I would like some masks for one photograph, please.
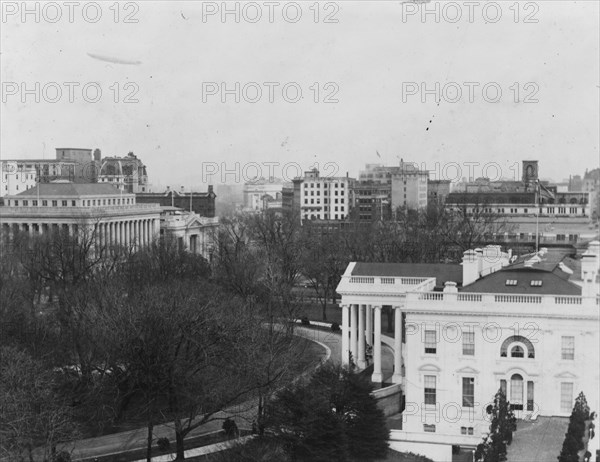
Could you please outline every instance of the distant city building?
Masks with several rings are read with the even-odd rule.
[[[94,230],[97,246],[122,245],[126,246],[145,247],[159,235],[160,225],[159,219],[160,209],[157,204],[137,204],[135,195],[123,192],[111,185],[105,184],[85,184],[65,182],[41,183],[19,194],[5,197],[4,206],[0,208],[2,219],[2,233],[5,240],[20,232],[36,235],[59,231],[65,231],[73,235],[86,231]]]
[[[214,246],[214,238],[219,222],[218,218],[211,217],[211,218],[200,216],[195,213],[184,210],[176,207],[167,206],[161,207],[160,222],[160,233],[161,237],[168,237],[174,239],[177,243],[179,249],[188,251],[192,253],[201,255],[206,259],[210,261],[212,257],[212,253]]]
[[[314,169],[306,172],[303,177],[294,179],[294,184],[293,191],[299,193],[292,198],[292,204],[299,204],[299,210],[295,210],[299,215],[301,223],[308,220],[335,221],[343,221],[347,219],[350,212],[351,204],[351,186],[354,180],[348,177],[326,177],[320,176],[318,169]],[[286,203],[289,204],[289,189]]]
[[[148,182],[148,178],[146,168],[142,161],[135,156],[133,152],[129,152],[127,156],[119,157],[106,157],[102,159],[98,178],[98,182],[103,183],[110,183],[127,192],[132,193],[142,193],[147,192]]]
[[[427,187],[428,203],[437,204],[444,204],[448,195],[450,194],[450,188],[451,180],[428,180]]]
[[[427,207],[429,172],[418,168],[414,163],[404,162],[402,158],[399,166],[385,166],[381,164],[366,164],[365,170],[360,171],[358,180],[353,187],[355,194],[354,217],[362,221],[373,221],[393,219],[399,208],[419,209]]]
[[[291,187],[291,183],[287,183],[280,179],[274,178],[266,179],[262,178],[255,181],[245,182],[243,191],[244,199],[244,210],[249,211],[262,211],[271,208],[281,208],[283,191],[285,187]]]
[[[33,164],[29,164],[17,161],[0,161],[1,168],[0,197],[18,194],[28,189],[36,184],[37,171]]]
[[[41,183],[48,183],[53,181],[60,180],[78,183],[94,183],[97,179],[97,165],[92,159],[91,154],[91,150],[57,150],[57,159],[7,159],[2,161],[3,181],[4,186],[11,184],[16,187],[22,178],[19,172],[28,172],[35,171],[35,178]],[[82,162],[66,157],[67,154],[75,151],[77,159],[86,159]],[[3,196],[8,190],[3,188]],[[20,179],[16,180],[16,175],[20,175]],[[19,185],[19,191],[24,190]],[[12,172],[13,178],[10,177]]]
[[[590,228],[591,207],[589,191],[560,191],[558,186],[538,179],[538,161],[523,161],[523,176],[521,181],[492,181],[482,178],[463,184],[462,189],[451,192],[446,198],[446,207],[450,209],[460,209],[469,214],[493,214],[505,220],[511,229],[503,236],[489,236],[495,241],[535,241],[536,232],[540,237],[539,242],[546,243],[576,242],[582,239],[596,238],[597,230]]]
[[[167,187],[166,191],[162,192],[150,192],[138,193],[135,195],[138,203],[153,203],[158,204],[164,207],[170,206],[175,207],[192,212],[202,217],[206,217],[210,218],[215,217],[215,202],[216,196],[213,190],[213,186],[209,184],[207,192],[195,192],[186,191],[183,187],[178,191]]]

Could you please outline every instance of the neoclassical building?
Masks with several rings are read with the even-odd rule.
[[[177,207],[165,207],[161,207],[160,226],[160,236],[168,236],[175,239],[180,249],[184,249],[191,253],[202,255],[205,259],[210,261],[214,245],[214,239],[216,231],[219,225],[219,221],[218,217],[204,217]]]
[[[126,193],[109,184],[88,184],[64,182],[40,183],[19,194],[5,197],[4,206],[0,208],[0,219],[3,238],[10,239],[15,233],[24,232],[31,234],[43,234],[57,230],[68,231],[72,236],[89,229],[94,229],[94,238],[98,247],[115,245],[132,246],[139,248],[147,246],[160,234],[160,208],[158,204],[137,204],[135,194]]]
[[[466,252],[461,265],[430,265],[355,263],[349,265],[337,289],[342,297],[342,361],[347,364],[351,356],[360,368],[366,367],[365,352],[372,344],[374,368],[372,378],[375,383],[400,384],[405,403],[401,430],[392,430],[392,440],[397,440],[396,447],[428,455],[436,460],[451,460],[452,445],[475,447],[490,428],[485,409],[499,388],[505,392],[518,418],[535,419],[539,416],[570,416],[574,400],[581,390],[585,393],[592,410],[600,409],[598,393],[600,381],[597,355],[600,348],[599,331],[599,311],[600,307],[598,275],[600,244],[595,240],[579,260],[544,250],[518,259],[494,246]],[[395,312],[394,339],[381,335],[381,314],[383,307],[392,307]],[[390,377],[381,372],[381,342],[394,350],[394,370]]]

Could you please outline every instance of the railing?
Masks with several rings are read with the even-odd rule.
[[[582,298],[580,297],[567,297],[563,296],[561,297],[555,297],[555,304],[574,304],[581,305],[582,303]]]
[[[418,300],[434,300],[438,301],[443,300],[443,298],[444,294],[442,293],[426,292],[428,293],[423,293],[418,295]]]
[[[480,294],[468,293],[459,293],[456,300],[460,301],[477,302],[481,302],[482,300],[482,295]]]
[[[350,283],[370,284],[374,284],[374,277],[368,277],[354,276],[350,278]]]
[[[549,305],[556,306],[558,309],[567,305],[574,306],[581,306],[600,305],[600,296],[593,297],[571,296],[541,295],[513,294],[466,293],[438,292],[409,292],[406,296],[406,301],[408,305],[413,304],[418,304],[424,302],[433,302],[436,304],[440,302],[447,302],[448,308],[455,304],[474,303],[488,305],[501,304],[507,307],[511,305],[518,309],[518,305]]]
[[[542,303],[542,296],[520,295],[494,295],[494,302],[515,303],[531,303],[538,304]]]
[[[348,282],[355,284],[371,284],[394,285],[405,285],[416,286],[424,283],[430,281],[434,282],[432,278],[398,277],[382,277],[360,276],[351,276]]]

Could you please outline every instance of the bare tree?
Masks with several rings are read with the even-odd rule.
[[[77,436],[69,407],[61,399],[54,390],[55,382],[52,371],[45,369],[40,362],[34,360],[24,352],[12,347],[2,347],[0,351],[0,407],[0,456],[16,461],[27,460],[47,460],[54,454],[58,444],[71,440]]]

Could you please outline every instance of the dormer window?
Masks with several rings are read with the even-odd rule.
[[[517,280],[511,279],[507,279],[505,283],[506,286],[516,286],[517,284]]]
[[[542,285],[542,281],[540,280],[532,280],[530,283],[531,287],[541,287]]]

